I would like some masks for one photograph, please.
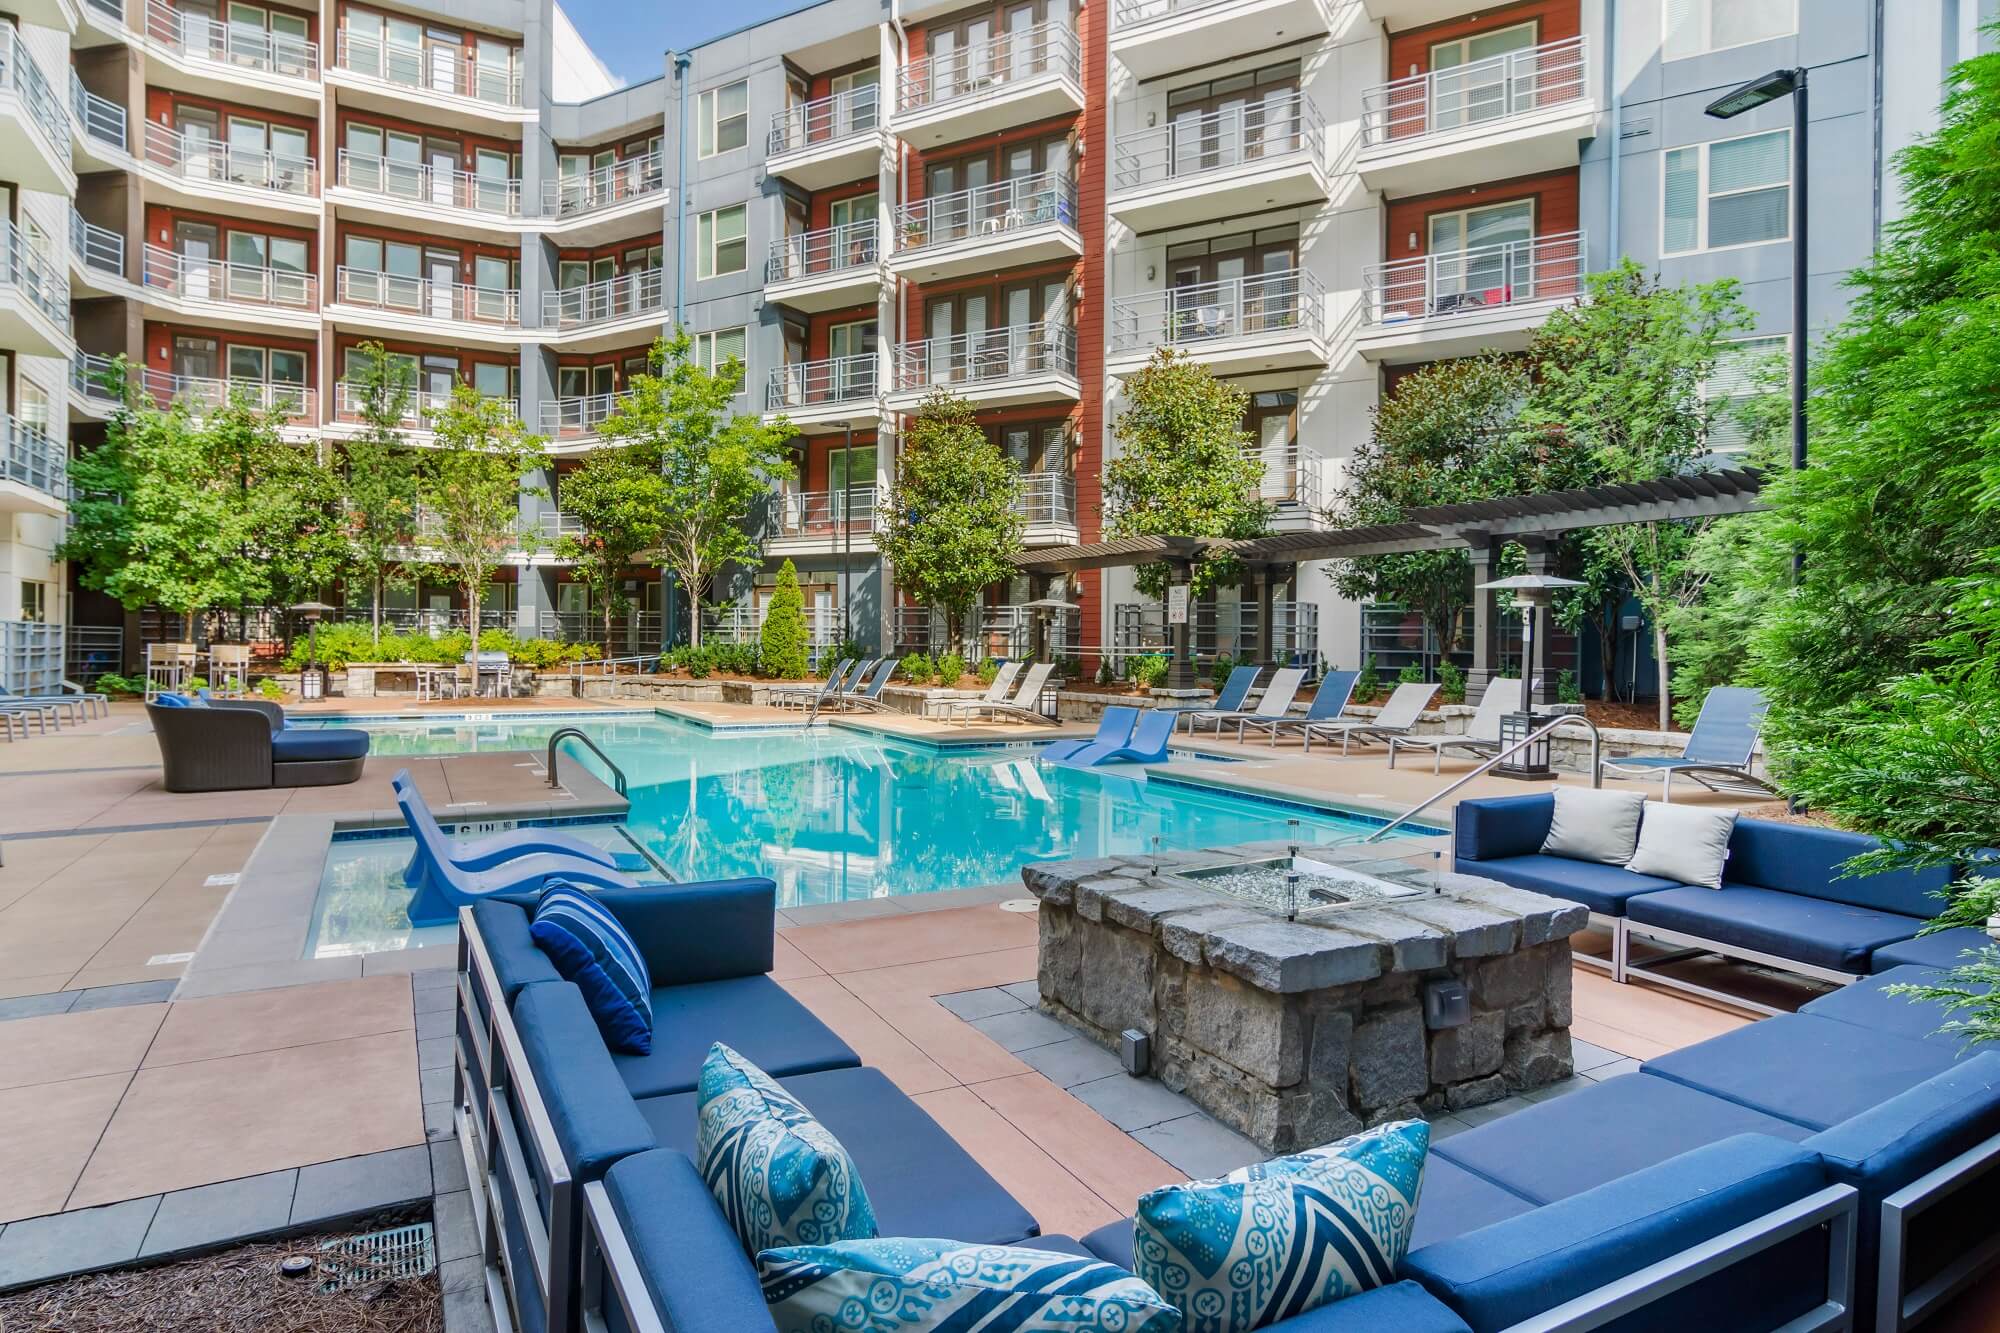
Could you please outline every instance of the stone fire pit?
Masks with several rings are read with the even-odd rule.
[[[1023,879],[1039,901],[1039,984],[1043,1010],[1115,1050],[1125,1029],[1150,1037],[1152,1074],[1272,1152],[1316,1145],[1386,1120],[1453,1111],[1553,1083],[1571,1075],[1571,934],[1587,925],[1584,907],[1480,878],[1439,871],[1440,837],[1340,848],[1303,847],[1296,867],[1284,843],[1028,866]],[[1460,981],[1469,1011],[1451,1027],[1427,1024],[1424,994],[1432,982]]]

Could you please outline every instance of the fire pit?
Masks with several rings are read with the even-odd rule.
[[[1274,1153],[1316,1145],[1380,1121],[1463,1109],[1570,1076],[1570,936],[1588,920],[1581,906],[1442,869],[1443,838],[1412,839],[1321,848],[1262,842],[1213,850],[1035,865],[1023,869],[1024,881],[1039,901],[1039,982],[1043,1010],[1113,1049],[1133,1029],[1147,1037],[1151,1073]]]

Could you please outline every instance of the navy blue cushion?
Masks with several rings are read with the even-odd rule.
[[[1482,861],[1538,854],[1553,823],[1554,796],[1542,794],[1460,801],[1454,812],[1454,854],[1458,860]]]
[[[1471,1333],[1465,1322],[1415,1282],[1403,1281],[1344,1298],[1267,1326],[1278,1333]]]
[[[1887,994],[1889,986],[1940,982],[1945,975],[1933,969],[1917,966],[1905,966],[1871,976],[1815,999],[1802,1007],[1798,1012],[1963,1050],[1969,1043],[1964,1036],[1938,1031],[1949,1019],[1940,1002],[1912,996]]]
[[[530,928],[530,935],[567,981],[576,984],[593,1014],[609,1048],[615,1053],[643,1056],[652,1051],[651,979],[635,944],[618,919],[587,892],[560,879],[552,879],[540,898]]]
[[[1403,1269],[1480,1333],[1506,1328],[1815,1192],[1825,1183],[1818,1156],[1798,1146],[1763,1136],[1743,1135],[1712,1144],[1523,1215],[1411,1253]],[[1799,1313],[1822,1300],[1825,1286],[1811,1287],[1808,1273],[1791,1273],[1768,1252],[1752,1261],[1757,1279],[1779,1295],[1802,1300]],[[1682,1318],[1712,1300],[1712,1278],[1647,1311],[1648,1316],[1668,1305]],[[1710,1312],[1727,1311],[1719,1323],[1711,1316],[1708,1327],[1772,1327],[1785,1321],[1746,1317],[1743,1307],[1713,1306]],[[1612,1328],[1662,1326],[1652,1318]]]
[[[568,981],[527,985],[516,999],[513,1016],[530,1069],[548,1110],[555,1136],[576,1180],[594,1180],[615,1160],[657,1146],[651,1129],[612,1066],[595,1021],[577,988]]]
[[[1951,968],[1961,966],[1967,961],[1964,955],[1969,950],[1980,950],[1994,946],[1994,940],[1983,931],[1967,928],[1951,928],[1877,948],[1871,957],[1872,970],[1879,973],[1907,965],[1919,965],[1930,968]]]
[[[1535,1203],[1465,1168],[1439,1151],[1464,1132],[1443,1140],[1434,1140],[1425,1165],[1416,1219],[1410,1243],[1412,1251],[1527,1212]]]
[[[776,886],[770,878],[751,878],[683,883],[670,886],[607,890],[598,894],[600,902],[612,910],[637,944],[656,985],[666,986],[766,973],[773,966]]]
[[[1955,1058],[1951,1049],[1816,1016],[1794,1013],[1761,1021],[1644,1063],[1642,1071],[1667,1078],[1815,1130],[1825,1129],[1895,1096],[1950,1066]]]
[[[1540,1103],[1441,1141],[1432,1148],[1432,1165],[1445,1158],[1536,1204],[1563,1199],[1702,1146],[1742,1133],[1761,1133],[1788,1140],[1803,1139],[1810,1131],[1803,1127],[1671,1081],[1640,1073],[1620,1077]],[[1431,1189],[1427,1168],[1424,1203],[1419,1210],[1420,1226]],[[1555,1144],[1568,1145],[1564,1151],[1550,1151]]]
[[[1860,877],[1842,877],[1843,863],[1862,853],[1880,848],[1880,842],[1866,835],[1815,826],[1740,818],[1732,829],[1727,866],[1727,880],[1903,916],[1930,918],[1943,907],[1939,894],[1951,880],[1950,869],[1902,870]]]
[[[868,1193],[881,1235],[948,1238],[978,1244],[1014,1244],[1038,1233],[1036,1221],[928,1115],[874,1068],[848,1068],[784,1078],[778,1082],[845,1146]],[[695,1156],[697,1133],[697,1097],[692,1092],[640,1100],[638,1107],[661,1144]]]
[[[1043,1235],[1023,1243],[1024,1247],[1051,1253],[1055,1253],[1084,1258],[1097,1258],[1078,1239],[1064,1235]]]
[[[680,1330],[773,1330],[754,1267],[691,1161],[682,1152],[655,1150],[621,1160],[605,1174],[605,1189],[665,1328]]]
[[[509,903],[484,900],[472,904],[473,920],[492,966],[493,974],[502,994],[510,1005],[523,987],[529,983],[562,980],[549,956],[531,939],[529,916],[524,910]]]
[[[1921,920],[1813,897],[1749,886],[1736,881],[1733,877],[1719,890],[1688,886],[1645,894],[1627,904],[1626,916],[1636,925],[1655,925],[1732,946],[1841,972],[1866,974],[1875,948],[1912,936],[1922,925]]]
[[[1130,1271],[1135,1257],[1133,1221],[1128,1217],[1105,1225],[1083,1236],[1082,1242],[1086,1249],[1095,1256]]]
[[[344,760],[365,757],[369,750],[369,732],[354,728],[288,728],[271,734],[272,758],[277,763]]]
[[[1636,873],[1617,866],[1535,853],[1473,862],[1459,856],[1454,867],[1460,872],[1493,878],[1509,885],[1578,902],[1594,912],[1610,916],[1626,916],[1628,900],[1640,894],[1681,887],[1676,881]]]
[[[651,994],[653,1026],[651,1051],[644,1055],[613,1054],[613,1062],[633,1096],[642,1098],[689,1092],[698,1085],[701,1065],[716,1041],[729,1046],[775,1078],[829,1069],[859,1066],[859,1056],[798,1001],[765,975],[655,988]]]

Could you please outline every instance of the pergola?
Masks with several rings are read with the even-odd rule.
[[[1296,531],[1247,540],[1180,536],[1120,538],[1091,544],[1044,548],[1018,553],[1013,561],[1022,572],[1049,574],[1166,563],[1175,582],[1187,582],[1194,563],[1209,552],[1229,552],[1248,568],[1259,602],[1257,658],[1271,659],[1271,591],[1298,563],[1457,548],[1470,551],[1475,585],[1490,581],[1500,549],[1510,542],[1526,549],[1529,573],[1551,573],[1557,544],[1567,532],[1632,523],[1719,517],[1761,509],[1762,473],[1739,468],[1679,475],[1656,480],[1548,492],[1412,510],[1396,523],[1337,529]],[[1473,664],[1467,685],[1474,699],[1498,667],[1498,606],[1491,592],[1475,592]],[[1175,626],[1169,687],[1186,688],[1194,682],[1186,624]],[[1530,676],[1546,670],[1546,638],[1537,641]]]

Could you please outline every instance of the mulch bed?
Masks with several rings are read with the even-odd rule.
[[[0,1296],[0,1331],[64,1333],[442,1333],[443,1301],[438,1276],[387,1282],[334,1293],[321,1293],[314,1277],[286,1278],[278,1272],[279,1261],[292,1254],[316,1255],[319,1242],[347,1232],[244,1246],[161,1266],[116,1271],[68,1279]]]

